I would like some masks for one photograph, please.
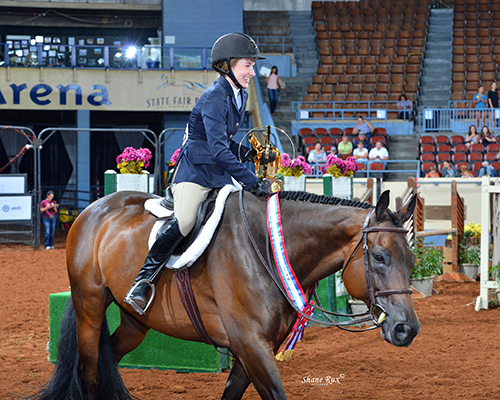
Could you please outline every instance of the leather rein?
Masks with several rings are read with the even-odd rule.
[[[288,295],[282,283],[277,277],[275,272],[271,266],[272,264],[270,257],[269,245],[270,241],[268,236],[266,240],[267,246],[267,261],[263,256],[257,244],[250,227],[244,207],[243,200],[243,189],[239,194],[239,198],[240,212],[249,238],[255,251],[263,265],[285,298],[295,311],[300,315],[315,323],[328,326],[336,326],[342,329],[355,332],[371,330],[380,327],[387,313],[383,307],[377,302],[377,298],[393,295],[408,294],[414,293],[410,288],[382,290],[377,292],[373,285],[369,258],[368,241],[368,234],[374,232],[383,232],[408,233],[407,229],[394,227],[368,227],[372,215],[375,209],[371,210],[364,222],[360,239],[349,256],[344,263],[342,269],[342,275],[358,248],[363,242],[364,266],[365,277],[370,297],[369,302],[369,311],[359,314],[345,314],[329,311],[322,308],[314,289],[313,294],[317,302],[315,308],[323,313],[328,322],[315,319],[307,315],[297,308]],[[349,326],[366,322],[373,321],[374,325],[368,328],[360,329],[350,329]],[[355,318],[348,321],[335,321],[328,317],[329,315]],[[266,236],[269,232],[266,228]]]

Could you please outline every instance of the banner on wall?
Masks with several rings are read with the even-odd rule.
[[[28,221],[32,219],[32,201],[33,199],[31,195],[20,195],[16,196],[0,196],[0,221]]]
[[[43,70],[23,68],[10,68],[9,79],[0,80],[0,109],[90,110],[95,111],[191,111],[199,98],[218,76],[215,72],[191,71],[121,70],[113,70],[109,71],[80,69],[76,70],[49,68]]]

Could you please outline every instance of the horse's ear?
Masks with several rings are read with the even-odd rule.
[[[400,217],[403,222],[405,222],[410,219],[411,216],[413,215],[417,200],[417,196],[413,195],[411,199],[404,204],[397,212],[398,216]]]
[[[380,220],[387,209],[388,209],[389,205],[389,195],[390,191],[386,189],[380,196],[377,202],[376,209],[375,208],[376,220]]]

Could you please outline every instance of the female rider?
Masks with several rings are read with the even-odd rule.
[[[244,118],[248,95],[246,89],[251,78],[255,76],[254,67],[256,59],[262,59],[258,47],[253,39],[243,33],[230,33],[219,38],[213,46],[211,56],[212,68],[221,75],[204,93],[197,102],[190,116],[188,126],[188,138],[181,151],[171,187],[174,199],[174,218],[168,227],[158,238],[152,247],[134,283],[124,299],[140,314],[144,314],[152,284],[151,278],[154,273],[173,253],[186,237],[194,226],[198,209],[212,188],[219,188],[232,183],[232,177],[246,189],[258,195],[268,194],[269,183],[259,178],[238,160],[253,161],[253,151],[231,140],[238,130]],[[273,161],[271,157],[263,162]]]

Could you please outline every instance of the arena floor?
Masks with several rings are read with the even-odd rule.
[[[479,284],[436,283],[439,294],[426,299],[415,300],[415,305],[421,324],[421,331],[409,348],[396,348],[381,339],[379,331],[360,333],[348,333],[335,328],[307,328],[304,339],[299,343],[292,360],[280,364],[282,380],[289,399],[368,399],[372,400],[415,399],[500,399],[498,380],[500,373],[500,334],[500,310],[474,311],[473,303],[479,292]],[[56,239],[56,249],[35,251],[14,245],[0,247],[0,259],[2,306],[0,310],[0,399],[9,399],[20,393],[30,394],[50,377],[54,367],[47,359],[46,345],[49,337],[48,320],[48,293],[67,291],[69,285],[65,267],[64,237]],[[142,400],[190,400],[194,399],[215,400],[221,397],[228,373],[212,374],[182,374],[171,371],[122,369],[121,373],[132,394]],[[256,400],[260,398],[252,387],[243,399]],[[322,378],[322,385],[311,383]]]

